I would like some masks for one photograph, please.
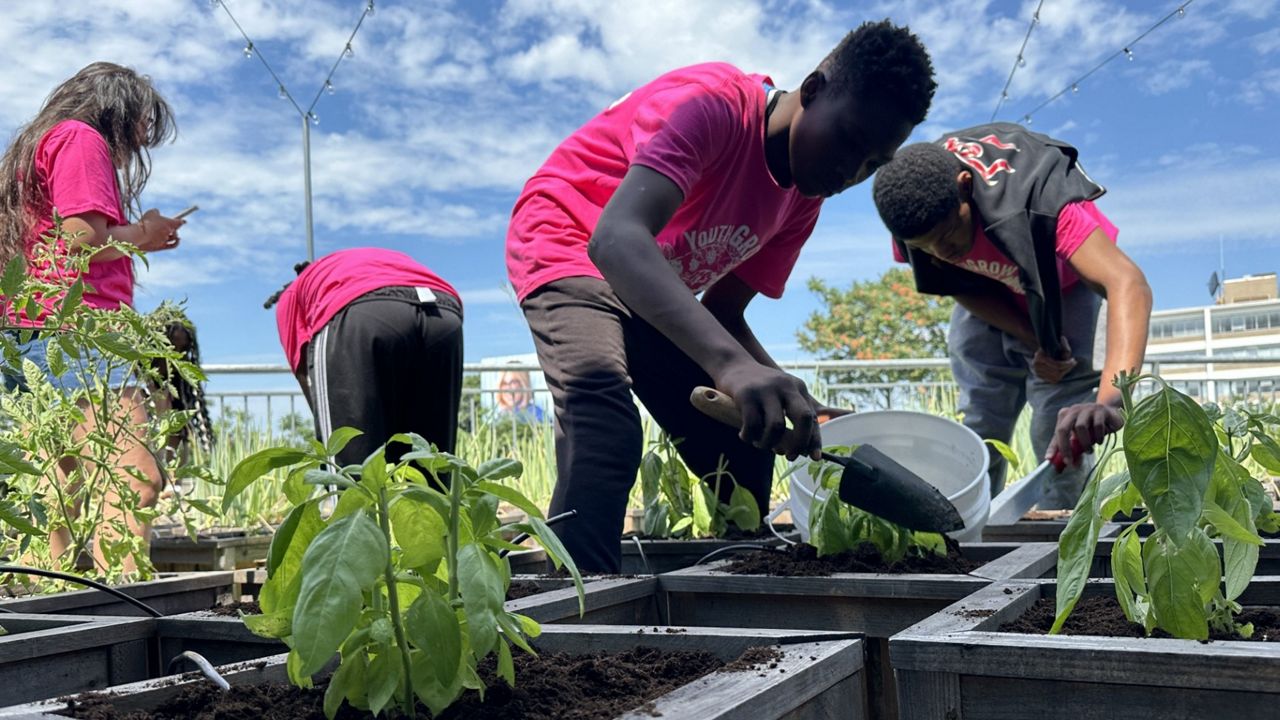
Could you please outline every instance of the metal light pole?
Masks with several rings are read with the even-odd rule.
[[[290,102],[298,113],[302,124],[303,151],[305,228],[307,255],[307,260],[314,260],[313,212],[312,199],[310,151],[310,125],[318,122],[318,118],[313,111],[322,95],[327,91],[333,93],[332,79],[336,70],[343,60],[353,55],[352,42],[366,18],[374,12],[375,0],[368,0],[359,18],[342,51],[327,75],[312,101],[305,111],[299,105],[233,15],[223,0],[211,0],[211,5],[222,8],[245,40],[244,54],[248,57],[257,56],[278,86],[280,96]]]

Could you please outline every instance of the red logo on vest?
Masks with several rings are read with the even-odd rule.
[[[956,137],[947,138],[944,145],[945,149],[954,154],[964,163],[974,169],[987,185],[992,186],[997,184],[999,180],[993,178],[1000,172],[1016,173],[1016,171],[1005,158],[998,158],[988,165],[981,160],[984,154],[984,145],[990,145],[993,149],[1019,151],[1015,144],[1003,142],[992,133],[974,142],[965,142]]]

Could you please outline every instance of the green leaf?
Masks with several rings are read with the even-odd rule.
[[[1180,544],[1173,541],[1164,529],[1158,529],[1144,544],[1143,556],[1153,613],[1159,627],[1179,638],[1205,640],[1208,636],[1208,629],[1205,594],[1206,586],[1210,596],[1216,590],[1220,577],[1217,553],[1208,537],[1198,528]]]
[[[1273,439],[1266,438],[1272,442],[1263,441],[1251,446],[1250,451],[1250,457],[1270,473],[1274,475],[1280,474],[1280,450]]]
[[[989,445],[996,450],[999,455],[1005,459],[1010,467],[1015,468],[1020,465],[1020,459],[1016,452],[1007,443],[994,439],[984,439],[983,442]]]
[[[367,490],[357,486],[341,492],[338,497],[338,501],[333,512],[331,519],[339,519],[373,504],[373,499]]]
[[[457,681],[458,669],[462,659],[462,630],[455,611],[442,597],[431,592],[424,592],[414,602],[407,612],[405,619],[406,634],[411,643],[426,652],[426,658],[432,677],[441,687],[450,687]]]
[[[363,705],[362,699],[366,697],[366,655],[363,650],[358,650],[349,657],[344,655],[341,664],[331,677],[324,696],[323,709],[326,717],[333,720],[345,699],[351,698],[353,706]]]
[[[394,695],[397,688],[402,686],[403,674],[403,663],[398,653],[387,647],[381,647],[369,664],[366,680],[368,708],[375,715],[379,714],[387,705]]]
[[[1225,578],[1225,600],[1234,601],[1242,594],[1251,581],[1257,566],[1260,548],[1252,542],[1242,542],[1230,537],[1223,537],[1223,562]],[[1251,533],[1256,533],[1253,508],[1251,504],[1246,498],[1241,488],[1237,487],[1234,494],[1221,498],[1226,504],[1224,508],[1243,529]]]
[[[358,512],[335,522],[318,534],[304,555],[302,563],[302,583],[293,618],[293,647],[301,659],[299,673],[309,676],[320,670],[330,659],[345,638],[352,632],[361,610],[363,592],[369,590],[386,567],[389,551],[386,540],[378,526],[364,512]]]
[[[435,678],[428,651],[414,650],[411,654],[413,682],[415,692],[421,701],[425,704],[434,716],[439,716],[459,695],[463,689],[464,669],[469,669],[469,665],[461,664],[453,682],[448,685],[442,685]]]
[[[515,526],[522,531],[527,532],[537,541],[557,569],[563,567],[569,572],[574,581],[578,596],[580,616],[585,611],[584,602],[584,591],[580,573],[573,559],[554,530],[541,519],[530,517],[527,522]]]
[[[731,494],[731,499],[726,517],[741,529],[748,532],[755,531],[760,527],[761,521],[759,507],[750,491],[740,485],[735,485]]]
[[[258,615],[243,615],[241,619],[249,631],[255,635],[266,638],[279,639],[287,637],[292,633],[292,614],[291,609],[277,611]]]
[[[497,640],[497,627],[496,614],[502,611],[505,593],[502,575],[492,557],[479,545],[467,544],[458,551],[459,584],[464,606],[472,651],[477,658],[483,657],[492,649]]]
[[[105,355],[133,362],[140,362],[146,359],[140,351],[127,339],[121,333],[107,332],[91,338],[91,342]]]
[[[289,513],[273,535],[271,542],[267,560],[267,572],[269,578],[283,560],[290,543],[293,538],[303,514],[306,510],[308,503],[294,507]]]
[[[268,448],[247,457],[238,463],[232,471],[223,497],[222,508],[224,512],[230,507],[232,500],[258,479],[275,469],[291,466],[306,461],[310,456],[305,452],[287,448]]]
[[[1244,527],[1225,510],[1214,502],[1209,501],[1205,503],[1203,518],[1214,526],[1219,534],[1225,538],[1230,538],[1239,542],[1261,546],[1265,544],[1260,536]]]
[[[0,294],[7,298],[13,298],[17,296],[27,276],[25,258],[20,251],[5,264],[3,275],[0,279]]]
[[[336,429],[331,433],[324,446],[325,454],[330,457],[335,457],[342,452],[351,440],[363,434],[361,430],[346,426]]]
[[[698,482],[693,493],[693,529],[695,537],[705,537],[711,534],[711,530],[714,510],[718,503],[717,499],[711,489],[704,482]]]
[[[482,462],[475,470],[479,480],[497,481],[509,478],[519,478],[523,472],[523,466],[519,461],[505,458],[497,458]]]
[[[1142,561],[1142,549],[1141,542],[1136,532],[1139,524],[1135,523],[1124,529],[1113,546],[1111,557],[1111,566],[1117,599],[1125,615],[1130,621],[1145,625],[1144,619],[1139,616],[1134,596],[1143,596],[1147,594],[1145,576]]]
[[[1099,512],[1101,482],[1099,473],[1094,473],[1089,479],[1073,513],[1060,537],[1057,570],[1056,615],[1050,634],[1057,634],[1073,610],[1081,595],[1088,579],[1102,522]]]
[[[1203,509],[1203,500],[1210,483],[1219,448],[1212,424],[1201,407],[1190,398],[1168,386],[1139,401],[1126,422],[1124,450],[1132,481],[1138,488],[1157,526],[1167,531],[1170,541],[1181,542],[1198,523]]]
[[[389,479],[384,448],[379,448],[367,458],[361,470],[360,485],[375,494],[386,485]]]
[[[31,523],[23,516],[18,508],[8,502],[0,502],[0,521],[14,528],[19,532],[28,535],[40,537],[44,537],[47,533]],[[3,537],[3,533],[0,533],[0,537]]]
[[[319,486],[335,486],[341,489],[348,489],[356,486],[356,483],[350,478],[341,474],[326,470],[313,468],[305,471],[303,475],[303,483],[308,485]]]
[[[498,643],[497,675],[505,681],[509,687],[515,687],[515,673],[512,655],[509,646],[505,643]]]
[[[390,521],[394,536],[403,554],[402,561],[404,566],[412,568],[424,568],[424,574],[431,574],[445,555],[447,527],[446,522],[430,505],[402,496],[390,506]]]
[[[81,305],[83,296],[85,289],[85,285],[82,278],[77,278],[68,289],[64,297],[58,312],[59,324],[65,323]]]
[[[476,484],[475,489],[493,495],[506,502],[518,508],[530,517],[545,518],[538,507],[518,490],[495,482],[485,480]]]

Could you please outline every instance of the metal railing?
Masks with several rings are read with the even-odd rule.
[[[779,363],[783,369],[803,378],[829,401],[864,402],[876,401],[896,407],[920,403],[918,399],[932,392],[935,398],[957,392],[947,358],[906,358],[902,359],[813,361]],[[1166,371],[1166,381],[1203,401],[1231,402],[1243,400],[1275,404],[1280,388],[1280,365],[1260,358],[1218,357],[1203,355],[1163,355],[1147,359],[1147,370],[1156,374]],[[216,421],[234,409],[272,435],[277,431],[276,422],[281,410],[295,417],[295,421],[310,423],[310,410],[297,386],[262,390],[222,389],[220,378],[251,376],[287,378],[293,386],[291,370],[284,364],[208,364],[203,368],[211,383],[207,394]],[[463,423],[468,419],[473,428],[494,405],[493,397],[510,389],[463,387]],[[464,376],[488,373],[521,372],[538,373],[542,369],[535,363],[465,363]],[[911,371],[931,371],[925,379],[911,380],[847,381],[850,374],[874,372],[884,374]],[[537,386],[516,392],[527,393],[549,412],[549,390]],[[1250,378],[1225,375],[1222,366],[1247,366],[1253,366]],[[513,438],[520,421],[513,413],[510,418]]]

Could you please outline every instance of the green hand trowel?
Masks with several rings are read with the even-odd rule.
[[[964,522],[954,505],[933,486],[874,447],[863,443],[847,458],[823,452],[822,459],[844,466],[837,495],[844,502],[912,530],[943,533],[964,529]],[[731,427],[741,427],[742,419],[733,398],[713,388],[698,385],[691,395],[691,403],[703,413]]]

